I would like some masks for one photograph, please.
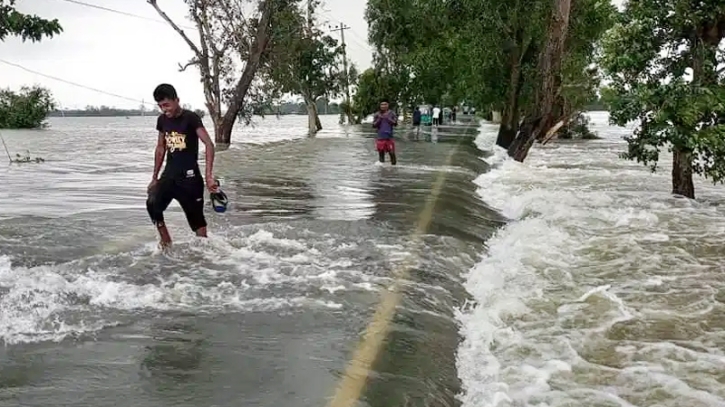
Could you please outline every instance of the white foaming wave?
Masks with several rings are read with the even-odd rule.
[[[725,358],[717,345],[725,339],[725,333],[708,325],[722,323],[724,294],[720,288],[722,261],[718,248],[725,225],[723,208],[671,197],[668,170],[653,175],[639,164],[617,158],[624,145],[611,134],[621,135],[622,131],[597,124],[602,140],[584,143],[561,142],[550,146],[534,146],[525,164],[509,160],[504,150],[494,146],[497,128],[485,123],[477,142],[479,148],[494,152],[485,159],[493,169],[476,180],[481,198],[513,221],[487,241],[488,250],[479,263],[467,273],[465,287],[475,301],[457,313],[463,339],[458,352],[457,365],[463,388],[460,398],[464,407],[604,405],[725,406],[725,395],[715,373],[725,368]],[[695,188],[704,201],[717,200],[723,191],[697,179]],[[661,169],[669,168],[669,157],[662,156]]]
[[[341,305],[328,299],[293,294],[283,297],[268,295],[262,298],[248,295],[251,285],[262,286],[265,282],[262,277],[254,281],[228,281],[216,270],[197,268],[192,273],[171,275],[154,282],[140,285],[119,278],[118,270],[99,264],[84,267],[78,262],[58,265],[27,268],[12,266],[10,257],[0,255],[0,341],[7,344],[51,340],[61,340],[68,336],[86,332],[92,332],[117,324],[112,313],[142,311],[147,309],[164,310],[189,310],[200,312],[222,308],[250,311],[266,311],[288,308],[315,307],[338,309]],[[223,239],[211,239],[191,247],[207,255],[210,247],[219,247]],[[134,255],[138,260],[159,254],[155,245],[149,244]],[[301,243],[286,239],[278,239],[272,242],[277,247],[300,248]],[[266,259],[264,252],[241,248],[241,257]],[[248,238],[253,243],[263,241],[266,233],[260,232]]]
[[[389,282],[390,276],[371,274],[356,258],[359,254],[359,242],[340,242],[334,235],[295,230],[296,237],[286,237],[289,226],[276,225],[250,232],[233,231],[230,237],[212,235],[207,239],[178,240],[170,252],[161,257],[157,245],[151,242],[136,250],[113,255],[100,255],[64,264],[25,268],[12,264],[9,256],[0,256],[0,342],[8,343],[61,340],[70,335],[94,332],[117,324],[127,315],[149,310],[203,312],[236,311],[268,311],[319,308],[336,310],[343,306],[339,301],[341,291],[375,292]],[[150,271],[154,276],[140,283],[135,270],[140,262],[157,270],[160,263],[179,263],[172,275]],[[408,256],[399,245],[379,245],[380,257],[395,263]]]

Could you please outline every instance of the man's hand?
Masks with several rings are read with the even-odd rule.
[[[147,188],[147,193],[151,193],[155,190],[158,183],[158,180],[155,178],[153,178],[149,184]]]
[[[219,187],[218,186],[213,176],[208,176],[207,175],[206,180],[207,189],[212,193],[218,192]]]

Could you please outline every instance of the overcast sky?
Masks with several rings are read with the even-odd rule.
[[[63,108],[83,108],[88,105],[101,105],[137,108],[143,100],[148,103],[152,102],[152,90],[158,83],[169,82],[175,86],[183,103],[189,103],[198,108],[202,108],[204,98],[197,71],[178,72],[178,63],[184,63],[192,56],[191,51],[178,34],[161,20],[146,0],[77,0],[81,2],[144,17],[158,22],[123,15],[78,4],[73,0],[18,0],[17,5],[19,11],[38,15],[45,18],[58,18],[65,31],[52,39],[46,39],[39,43],[22,43],[19,39],[11,38],[0,44],[0,59],[40,73],[123,97],[117,97],[61,82],[0,62],[0,87],[18,88],[23,85],[38,84],[49,88]],[[319,18],[335,26],[343,22],[351,28],[345,31],[349,59],[362,69],[371,65],[372,49],[367,42],[367,25],[364,19],[366,0],[325,0]],[[158,0],[160,7],[179,24],[192,25],[185,19],[186,7],[183,0]]]

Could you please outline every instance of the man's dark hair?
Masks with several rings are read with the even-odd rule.
[[[389,105],[389,99],[385,98],[384,98],[379,102],[382,103],[388,103]]]
[[[175,89],[172,85],[163,83],[157,86],[154,91],[153,94],[154,99],[157,103],[162,101],[166,99],[171,100],[179,99],[177,93]]]

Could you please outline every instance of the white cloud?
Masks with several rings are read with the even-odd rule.
[[[0,86],[16,89],[23,85],[39,84],[49,88],[64,108],[82,108],[88,105],[101,105],[136,108],[142,100],[150,103],[152,90],[159,83],[168,82],[176,87],[183,102],[198,107],[203,107],[203,94],[197,72],[191,69],[183,73],[178,72],[178,64],[186,62],[192,54],[178,34],[165,24],[145,0],[82,0],[87,3],[144,17],[150,20],[141,19],[79,5],[67,0],[24,0],[17,3],[18,10],[51,19],[57,17],[65,31],[54,38],[37,43],[24,42],[10,37],[0,44],[0,58],[38,72],[136,100],[131,101],[89,90],[51,79],[0,63]],[[320,15],[320,20],[329,20],[334,26],[342,21],[352,28],[345,32],[350,60],[360,67],[368,67],[372,56],[366,41],[367,25],[363,18],[366,2],[362,0],[327,0]],[[185,19],[186,9],[182,0],[159,0],[160,6],[179,24],[192,24]]]

